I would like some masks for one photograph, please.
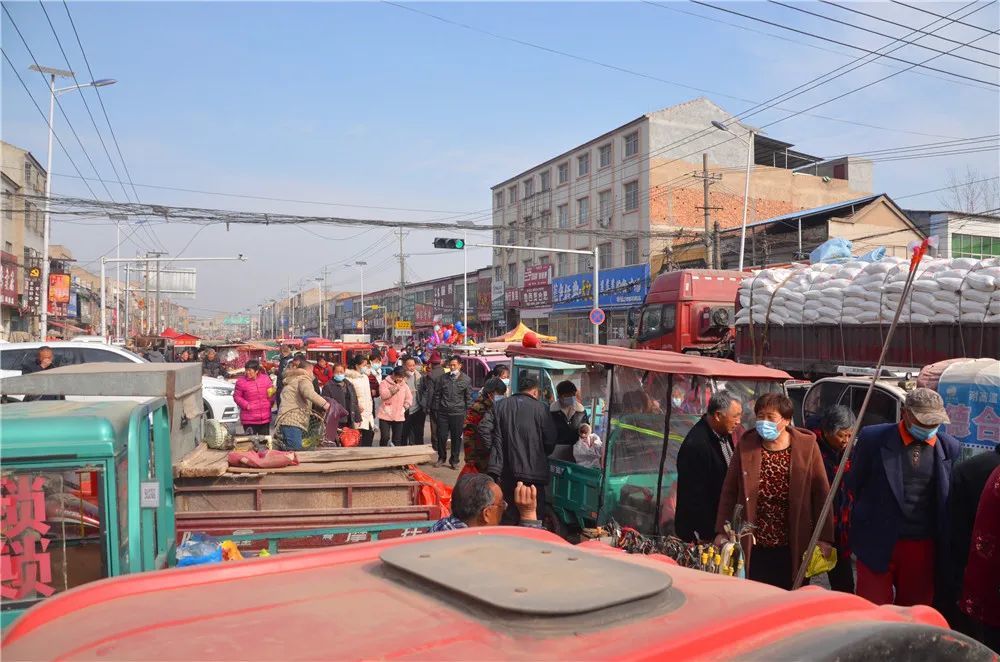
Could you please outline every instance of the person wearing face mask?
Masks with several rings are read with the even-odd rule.
[[[490,452],[489,440],[484,439],[479,433],[478,428],[485,415],[492,410],[494,404],[503,400],[507,392],[507,387],[499,378],[491,377],[486,380],[478,397],[469,409],[464,421],[463,442],[465,464],[460,475],[467,473],[485,473],[488,467]]]
[[[817,426],[814,430],[828,479],[831,483],[837,471],[856,422],[856,418],[850,409],[842,405],[832,405],[821,413]],[[842,480],[833,501],[831,510],[834,522],[834,540],[838,558],[836,566],[827,573],[830,586],[833,590],[849,593],[854,593],[854,577],[848,541],[848,531],[852,496]]]
[[[426,402],[426,392],[429,382],[427,376],[421,373],[418,368],[416,359],[412,356],[407,356],[403,361],[403,367],[405,371],[405,381],[413,396],[410,407],[406,411],[401,440],[401,445],[423,445],[424,441],[423,435],[426,415],[422,405]]]
[[[744,505],[744,519],[754,526],[754,537],[747,536],[742,541],[749,579],[790,590],[800,565],[805,557],[811,536],[829,492],[829,484],[815,436],[810,431],[792,427],[793,405],[788,397],[774,392],[758,397],[754,409],[756,420],[755,429],[743,434],[732,458],[723,485],[715,525],[717,545],[724,541],[724,525],[732,518],[736,504]],[[828,558],[832,554],[833,521],[829,513],[824,519],[818,544],[821,553]]]
[[[334,400],[349,413],[347,425],[353,428],[359,425],[362,418],[354,385],[346,379],[346,368],[340,363],[332,365],[332,377],[322,388],[321,395]]]
[[[382,447],[402,445],[402,432],[406,413],[413,401],[413,395],[406,383],[405,368],[397,366],[390,375],[381,382],[380,389],[380,404],[378,410],[378,421]]]
[[[361,433],[361,446],[372,446],[374,438],[374,400],[369,379],[371,370],[367,358],[360,356],[354,356],[350,361],[350,367],[345,373],[345,379],[350,383],[357,398],[357,407],[360,415],[355,427]]]
[[[861,430],[845,478],[848,489],[854,496],[850,530],[851,549],[857,560],[857,594],[877,604],[914,605],[935,603],[936,582],[947,579],[950,558],[948,545],[949,523],[947,504],[949,498],[952,464],[960,458],[960,442],[940,429],[940,425],[950,423],[942,398],[932,389],[916,388],[905,397],[902,419],[899,423],[868,426]]]
[[[437,414],[437,436],[435,440],[437,445],[438,459],[436,466],[443,466],[447,457],[451,469],[457,469],[461,450],[463,427],[466,413],[472,402],[472,391],[471,380],[461,371],[461,360],[456,356],[451,356],[447,362],[448,373],[435,380],[432,410]],[[447,456],[449,435],[451,440],[450,456]]]
[[[552,454],[552,458],[574,462],[572,449],[578,438],[580,426],[590,422],[584,407],[577,399],[577,388],[575,384],[567,379],[556,384],[556,399],[549,405],[549,412],[558,433],[555,449]]]

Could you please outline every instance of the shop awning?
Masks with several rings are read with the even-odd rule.
[[[535,333],[540,341],[553,342],[558,341],[557,337],[540,334],[534,331],[521,322],[515,328],[500,336],[489,339],[491,342],[520,343],[528,332]]]

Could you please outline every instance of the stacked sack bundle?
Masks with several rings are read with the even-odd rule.
[[[795,266],[791,269],[765,269],[743,280],[738,291],[741,308],[736,317],[736,325],[756,324],[795,325],[875,324],[891,322],[900,303],[908,272],[908,260],[888,257],[876,262],[849,261]],[[904,306],[899,321],[913,324],[1000,323],[1000,259],[977,260],[970,258],[942,259],[925,258],[921,263],[909,297]]]

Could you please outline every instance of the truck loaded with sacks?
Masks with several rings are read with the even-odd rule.
[[[926,258],[918,265],[910,296],[902,299],[910,261],[887,256],[877,261],[818,262],[763,270],[750,274],[738,285],[734,356],[740,362],[765,364],[810,379],[876,366],[889,326],[901,306],[899,324],[892,339],[884,365],[895,371],[918,373],[923,366],[953,358],[995,358],[1000,356],[1000,259]]]

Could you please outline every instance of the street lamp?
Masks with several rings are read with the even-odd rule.
[[[76,78],[74,72],[36,65],[32,65],[29,69],[49,75],[50,103],[48,122],[47,169],[45,187],[45,207],[43,237],[43,252],[40,329],[41,341],[46,341],[48,328],[49,276],[50,212],[51,206],[50,199],[51,191],[53,144],[54,131],[53,127],[55,100],[58,95],[88,87],[101,87],[111,85],[118,82],[112,79],[101,79],[82,84],[78,84],[60,88],[55,87],[56,77]],[[101,335],[105,335],[106,329],[101,328]]]
[[[749,136],[749,141],[736,134],[724,124],[713,119],[710,124],[717,129],[729,133],[744,142],[747,146],[747,152],[743,214],[740,238],[738,271],[742,271],[744,266],[745,240],[747,222],[749,189],[754,137],[755,133],[752,129],[748,129],[746,135]]]
[[[364,267],[368,265],[366,261],[356,261],[355,264],[360,267],[361,275],[361,296],[360,300],[361,306],[361,333],[365,334],[365,312],[364,295],[365,291],[364,284]]]

